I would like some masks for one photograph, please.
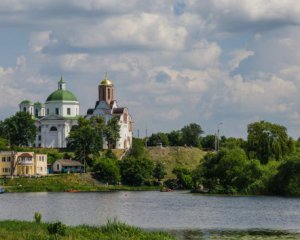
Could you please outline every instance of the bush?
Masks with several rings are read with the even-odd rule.
[[[153,168],[153,162],[146,158],[142,158],[136,159],[132,157],[129,157],[120,162],[120,166],[122,183],[130,185],[139,186],[144,184],[145,180],[151,177],[152,176]]]
[[[55,223],[50,223],[47,228],[49,234],[51,235],[55,235],[55,238],[57,235],[64,236],[65,236],[66,232],[66,225],[65,225],[60,222],[53,222]]]
[[[120,174],[120,170],[117,160],[108,158],[103,158],[99,160],[98,160],[94,166],[93,169],[96,173],[97,171],[97,175],[100,181],[111,184],[115,184],[119,183],[121,178]]]
[[[42,218],[42,214],[38,212],[35,212],[34,216],[35,222],[39,224],[40,223],[41,223]]]

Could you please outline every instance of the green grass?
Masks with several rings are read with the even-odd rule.
[[[164,148],[156,147],[150,147],[149,146],[148,151],[152,160],[156,162],[159,161],[163,162],[165,165],[167,173],[166,178],[173,178],[175,177],[172,171],[175,167],[185,167],[189,169],[193,169],[198,165],[205,155],[206,153],[200,149],[196,148],[188,147],[162,147]]]
[[[91,192],[96,191],[114,191],[121,190],[128,191],[132,190],[136,191],[149,190],[159,190],[159,187],[155,186],[144,186],[136,187],[132,186],[116,185],[109,185],[101,184],[90,175],[92,174],[61,174],[35,178],[23,177],[11,179],[0,179],[0,185],[4,187],[7,192],[61,192],[66,191],[72,189],[74,190]]]
[[[112,221],[108,221],[107,224],[99,227],[95,227],[83,225],[74,227],[67,226],[65,236],[58,236],[57,239],[65,240],[100,240],[146,240],[171,240],[176,239],[167,233],[159,232],[150,232],[144,231],[138,228],[130,226],[126,224],[114,220]],[[0,240],[46,240],[55,239],[55,237],[48,234],[47,227],[49,223],[44,223],[38,224],[33,222],[21,221],[0,221]]]

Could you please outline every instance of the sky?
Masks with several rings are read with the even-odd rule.
[[[160,131],[167,132],[180,129],[187,124],[194,122],[200,125],[206,134],[214,134],[219,126],[221,135],[236,137],[247,137],[247,124],[257,121],[264,120],[286,126],[290,135],[297,139],[300,135],[300,2],[293,0],[114,0],[0,0],[0,119],[2,120],[18,112],[18,104],[25,99],[44,102],[50,93],[57,89],[57,83],[62,75],[67,83],[67,88],[73,92],[79,100],[81,114],[85,114],[88,108],[94,107],[97,96],[97,86],[104,77],[106,70],[114,85],[119,106],[127,106],[134,121],[134,135],[139,128],[140,136]]]

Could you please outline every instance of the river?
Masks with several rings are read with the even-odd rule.
[[[152,191],[138,192],[122,192],[98,193],[8,193],[0,195],[0,220],[10,219],[27,220],[33,220],[33,216],[36,211],[41,212],[43,216],[43,221],[53,221],[58,220],[70,225],[77,225],[81,224],[98,225],[105,224],[107,220],[116,218],[129,224],[147,229],[177,230],[192,230],[209,231],[262,229],[286,231],[300,233],[300,198],[294,198],[275,197],[261,196],[241,196],[243,197],[193,195],[183,191],[167,192],[169,193]]]

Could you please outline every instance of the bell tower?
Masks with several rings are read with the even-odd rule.
[[[112,82],[108,79],[108,75],[106,71],[105,76],[105,78],[103,79],[98,87],[98,91],[99,101],[105,101],[109,106],[111,103],[114,99],[114,86]]]

